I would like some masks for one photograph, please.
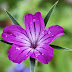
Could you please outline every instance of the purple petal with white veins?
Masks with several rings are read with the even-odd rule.
[[[2,34],[3,39],[8,42],[18,44],[23,44],[21,45],[25,44],[29,44],[30,46],[30,41],[27,36],[26,31],[21,27],[17,25],[10,25],[6,27],[5,27]]]
[[[34,14],[35,15],[29,14],[25,15],[25,20],[24,18],[25,24],[25,26],[26,30],[21,27],[17,25],[10,25],[4,28],[2,35],[2,38],[6,41],[12,43],[13,43],[13,44],[9,50],[8,53],[9,53],[8,56],[9,60],[10,60],[15,63],[20,63],[25,60],[29,57],[35,58],[36,59],[41,62],[45,64],[48,64],[50,60],[51,61],[53,57],[53,48],[48,45],[51,44],[53,41],[54,40],[59,37],[63,35],[64,35],[64,30],[61,26],[57,25],[54,25],[46,29],[45,30],[45,25],[42,17],[40,12],[38,12]]]
[[[44,30],[39,37],[38,44],[43,44],[41,43],[49,44],[53,42],[53,40],[54,40],[59,37],[63,35],[64,35],[64,30],[61,26],[57,25],[54,25]]]
[[[25,60],[32,55],[33,51],[32,48],[27,47],[25,46],[26,47],[18,45],[14,44],[13,44],[8,52],[10,54],[8,56],[9,60],[13,61],[15,63],[20,63]]]
[[[43,64],[48,64],[50,60],[51,61],[53,57],[53,48],[45,44],[44,45],[40,45],[34,50],[33,51],[33,55],[32,53],[31,57],[36,59],[40,62],[45,63]]]
[[[38,13],[35,13],[35,15],[29,14],[25,15],[25,19],[24,22],[25,20],[25,25],[27,33],[33,44],[34,41],[35,43],[41,31],[43,31],[45,27],[43,19],[40,12],[36,12]]]

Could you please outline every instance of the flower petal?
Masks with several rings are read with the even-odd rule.
[[[16,65],[16,70],[19,71],[23,70],[24,67],[22,63]]]
[[[24,72],[30,72],[30,68],[26,68],[25,67]]]
[[[9,60],[13,61],[15,63],[20,63],[24,60],[26,60],[31,54],[32,56],[33,51],[32,48],[21,46],[14,44],[13,44],[8,52],[10,54],[8,56]]]
[[[15,70],[13,69],[9,69],[8,72],[15,72]]]
[[[30,14],[25,15],[25,19],[24,22],[25,20],[25,25],[27,33],[32,42],[35,42],[37,39],[41,31],[45,30],[43,29],[45,28],[43,19],[40,12],[38,12],[34,15]]]
[[[17,25],[10,25],[6,27],[5,27],[2,34],[3,39],[8,42],[18,44],[25,44],[23,43],[31,44],[29,43],[30,41],[27,36],[26,31],[21,27]]]
[[[36,59],[41,62],[45,64],[48,64],[49,62],[49,60],[50,62],[53,57],[53,48],[49,46],[44,44],[45,45],[40,45],[36,48],[31,56],[31,57]]]
[[[38,41],[38,44],[43,44],[41,43],[49,44],[53,42],[53,40],[54,40],[59,37],[63,35],[64,35],[64,30],[61,26],[57,25],[54,25],[44,30],[41,34]]]

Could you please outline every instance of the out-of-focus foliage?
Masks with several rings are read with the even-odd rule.
[[[3,30],[4,27],[10,24],[11,24],[11,22],[3,10],[4,7],[6,7],[6,8],[17,20],[23,28],[25,28],[24,23],[24,18],[25,14],[31,13],[34,14],[34,13],[39,11],[40,12],[42,13],[43,18],[45,17],[48,12],[48,11],[50,8],[57,0],[0,0],[0,39],[2,39],[1,34]],[[46,27],[47,29],[50,26],[55,25],[59,25],[63,27],[65,31],[65,35],[55,40],[52,44],[57,45],[63,47],[69,48],[72,49],[72,3],[68,1],[71,1],[69,0],[59,0],[59,2],[52,14]],[[48,65],[43,64],[39,62],[38,63],[37,68],[37,72],[72,72],[72,52],[70,52],[59,50],[54,50],[54,56],[51,62],[50,61]],[[10,60],[9,62],[8,55],[8,51],[10,47],[11,46],[0,42],[0,72],[7,72],[8,68],[10,67],[12,62]],[[28,58],[25,62],[24,60],[25,65],[29,67],[29,60]],[[1,6],[5,3],[7,3],[7,5],[5,6]]]

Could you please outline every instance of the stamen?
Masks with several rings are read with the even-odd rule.
[[[29,47],[35,49],[37,47]]]

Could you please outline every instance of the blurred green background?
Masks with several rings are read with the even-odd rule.
[[[46,15],[50,8],[57,0],[0,0],[0,39],[2,39],[1,35],[3,31],[4,27],[10,24],[12,24],[12,23],[6,14],[4,10],[5,9],[7,9],[17,20],[21,25],[21,26],[25,28],[24,23],[24,18],[25,14],[31,13],[34,14],[36,12],[41,12],[43,17],[43,19]],[[60,46],[67,48],[68,48],[72,49],[72,0],[59,0],[59,3],[58,4],[54,10],[46,27],[47,29],[50,26],[55,25],[59,25],[63,27],[65,31],[65,35],[55,40],[52,44]],[[56,50],[54,50],[54,56],[50,63],[46,65],[39,62],[38,61],[37,68],[37,72],[72,72],[72,52],[68,51]],[[8,51],[10,47],[11,46],[0,42],[0,72],[8,72],[8,69],[12,66],[12,62],[10,60],[9,62],[8,55]],[[23,61],[24,64],[29,67],[29,59],[25,60],[27,61]]]

